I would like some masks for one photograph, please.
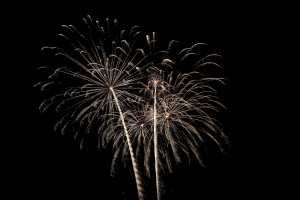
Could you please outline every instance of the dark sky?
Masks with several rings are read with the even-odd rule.
[[[9,37],[13,37],[12,42],[8,50],[12,56],[10,63],[14,63],[15,77],[22,82],[12,81],[14,101],[15,109],[10,110],[9,118],[12,123],[5,132],[9,132],[7,152],[8,176],[6,183],[12,196],[20,196],[32,199],[61,198],[70,199],[80,197],[87,200],[94,199],[137,199],[133,177],[124,172],[118,177],[113,178],[109,177],[109,159],[99,152],[92,150],[80,151],[78,144],[68,137],[53,132],[54,120],[39,113],[38,108],[41,98],[40,91],[33,88],[34,83],[39,79],[36,68],[48,63],[42,59],[41,48],[54,42],[61,30],[61,24],[83,25],[82,18],[90,15],[96,19],[102,20],[107,17],[118,18],[121,24],[127,27],[139,24],[145,31],[155,31],[162,41],[174,39],[184,42],[188,45],[202,41],[224,57],[224,72],[229,79],[229,84],[224,99],[231,112],[224,118],[224,127],[232,142],[232,146],[226,158],[216,153],[210,159],[206,168],[195,165],[181,169],[178,173],[165,179],[171,186],[169,192],[172,199],[184,200],[195,199],[245,199],[261,195],[268,195],[270,189],[265,187],[273,177],[266,165],[269,151],[260,152],[265,137],[258,134],[256,127],[264,123],[258,118],[251,118],[252,102],[258,100],[249,94],[252,88],[249,81],[251,74],[259,73],[259,69],[253,70],[253,65],[262,57],[261,53],[264,45],[259,48],[254,48],[256,42],[267,38],[266,25],[267,18],[261,18],[264,9],[250,4],[239,5],[235,4],[204,3],[200,2],[196,4],[191,3],[162,5],[160,2],[120,3],[113,1],[109,3],[83,1],[67,4],[60,1],[48,1],[50,2],[30,3],[11,7],[12,11],[8,25]]]

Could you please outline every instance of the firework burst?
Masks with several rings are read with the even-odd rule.
[[[140,200],[143,198],[141,181],[127,128],[124,122],[124,117],[123,112],[129,109],[131,103],[139,101],[139,97],[132,92],[137,88],[135,84],[139,80],[143,79],[144,75],[142,71],[150,64],[147,60],[150,51],[146,52],[144,48],[140,46],[142,40],[145,40],[144,44],[147,44],[148,37],[141,38],[141,32],[137,26],[132,27],[129,31],[123,30],[118,30],[117,19],[112,22],[107,18],[106,24],[102,25],[89,16],[84,21],[88,29],[86,34],[81,33],[72,25],[63,25],[63,28],[67,29],[67,34],[60,34],[68,43],[70,48],[48,47],[44,47],[43,50],[54,50],[56,55],[62,56],[73,62],[66,67],[57,67],[53,69],[52,73],[47,80],[36,84],[35,86],[40,86],[43,91],[59,82],[62,93],[56,94],[45,100],[40,106],[41,113],[53,107],[57,112],[64,113],[63,117],[55,124],[55,129],[62,127],[60,130],[64,134],[66,129],[70,128],[76,130],[75,139],[80,135],[81,149],[85,140],[85,134],[92,132],[96,124],[103,124],[109,126],[110,121],[108,117],[113,117],[108,113],[118,113],[118,117],[122,120],[122,125],[130,152],[132,163],[135,173]],[[45,70],[45,67],[40,68]],[[83,126],[85,130],[82,130]]]
[[[161,173],[173,172],[173,164],[179,165],[185,156],[190,163],[193,156],[203,166],[205,165],[202,158],[202,150],[206,149],[205,140],[210,140],[217,145],[222,152],[226,154],[225,146],[229,144],[229,140],[222,130],[220,122],[211,116],[213,112],[217,112],[226,108],[223,104],[219,102],[217,91],[213,86],[225,84],[226,79],[219,77],[207,77],[208,69],[214,67],[221,68],[218,64],[208,59],[220,56],[216,54],[207,55],[203,57],[195,52],[196,47],[202,46],[205,44],[197,44],[192,46],[192,48],[184,48],[177,52],[176,57],[173,53],[177,51],[172,49],[175,41],[171,41],[168,51],[159,51],[154,54],[161,56],[161,61],[148,68],[148,79],[145,83],[139,82],[143,91],[143,95],[136,107],[126,112],[125,123],[130,131],[129,135],[132,139],[136,153],[142,159],[147,175],[151,177],[154,162],[154,168],[157,193],[157,199],[163,199],[164,191],[164,185],[161,178]],[[112,141],[117,149],[114,159],[121,158],[125,164],[128,157],[128,148],[120,137],[123,137],[121,124],[118,116],[110,127],[106,127],[105,141]],[[187,69],[195,69],[190,72],[183,72]],[[119,150],[121,146],[124,150]]]
[[[40,86],[42,90],[47,90],[59,83],[54,95],[42,102],[40,106],[41,113],[51,109],[64,114],[55,126],[55,130],[60,130],[63,134],[69,129],[75,132],[74,138],[81,141],[80,147],[83,148],[86,134],[99,133],[99,148],[105,148],[112,147],[114,152],[111,165],[111,175],[114,176],[120,158],[125,166],[131,161],[136,181],[139,199],[144,199],[144,189],[141,176],[143,169],[150,178],[154,169],[157,194],[157,200],[163,199],[164,187],[161,177],[161,173],[173,172],[173,164],[177,165],[183,162],[185,156],[190,163],[191,157],[195,157],[201,165],[204,165],[200,149],[205,149],[205,140],[211,140],[225,153],[224,146],[230,143],[221,127],[221,123],[210,114],[226,108],[218,100],[217,90],[213,87],[219,84],[225,84],[225,79],[220,77],[210,77],[208,71],[222,67],[212,59],[221,56],[217,54],[207,54],[203,51],[207,45],[201,43],[197,43],[188,48],[182,48],[180,42],[172,40],[166,50],[158,50],[156,43],[156,34],[148,35],[143,35],[138,26],[133,26],[129,31],[119,29],[117,20],[107,20],[103,25],[89,16],[84,21],[88,31],[83,33],[71,25],[63,25],[66,30],[66,34],[59,34],[67,43],[69,48],[51,47],[44,47],[43,50],[54,50],[56,55],[61,56],[69,61],[65,66],[44,67],[40,69],[50,69],[51,73],[45,81],[39,82],[34,86]],[[58,89],[62,92],[57,93]]]

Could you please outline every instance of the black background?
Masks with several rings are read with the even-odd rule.
[[[3,172],[5,189],[10,196],[34,199],[62,198],[71,199],[78,197],[85,199],[137,199],[133,177],[125,175],[113,178],[109,177],[109,162],[105,156],[92,150],[80,151],[78,144],[71,139],[53,132],[53,119],[39,113],[38,107],[42,99],[40,91],[32,87],[39,79],[36,68],[48,63],[42,59],[41,48],[56,41],[62,24],[72,24],[80,27],[83,23],[82,18],[90,15],[96,19],[102,20],[107,17],[118,18],[121,24],[130,27],[137,24],[147,31],[155,31],[162,40],[176,39],[189,45],[202,41],[224,57],[224,72],[229,81],[224,100],[230,111],[224,120],[224,128],[233,144],[227,156],[213,155],[206,168],[195,166],[185,168],[166,181],[171,181],[172,189],[170,199],[243,199],[273,196],[281,194],[284,183],[277,181],[283,176],[277,167],[281,165],[283,157],[272,138],[277,137],[270,127],[275,121],[270,122],[263,114],[274,109],[264,97],[274,90],[269,81],[264,82],[276,68],[270,69],[271,65],[269,51],[274,41],[270,35],[278,30],[280,12],[274,12],[271,5],[266,6],[250,4],[229,4],[213,2],[209,3],[200,2],[196,3],[181,2],[164,4],[152,1],[141,1],[137,3],[89,1],[67,3],[60,1],[15,4],[10,7],[10,16],[6,16],[8,23],[2,24],[5,28],[3,39],[9,44],[6,50],[8,57],[4,58],[11,71],[5,74],[10,89],[3,91],[3,95],[12,105],[6,107],[4,135],[9,137],[3,139],[5,151],[5,168]],[[278,162],[270,164],[274,158],[278,158]]]

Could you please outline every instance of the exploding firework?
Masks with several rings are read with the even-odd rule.
[[[75,139],[80,138],[82,149],[85,139],[85,135],[91,133],[97,124],[102,124],[109,126],[110,121],[108,117],[112,117],[109,113],[118,113],[118,117],[120,117],[131,156],[132,163],[134,170],[140,199],[142,199],[142,188],[135,157],[131,144],[131,140],[124,122],[124,117],[123,112],[130,109],[130,104],[137,102],[139,97],[132,92],[136,89],[136,82],[142,79],[144,75],[142,72],[150,63],[146,60],[150,53],[145,51],[140,45],[144,38],[147,45],[146,37],[141,39],[141,32],[137,26],[132,27],[129,31],[123,30],[118,30],[118,21],[114,20],[112,24],[109,18],[103,26],[89,16],[84,21],[88,28],[88,32],[84,34],[80,32],[73,25],[63,26],[68,31],[67,34],[59,34],[67,41],[70,48],[48,47],[44,47],[43,50],[54,50],[56,55],[63,56],[72,62],[66,66],[60,67],[55,66],[47,80],[36,84],[36,86],[41,86],[42,91],[58,83],[60,89],[63,88],[62,93],[56,94],[45,100],[40,106],[40,110],[44,112],[53,107],[58,112],[64,113],[63,117],[59,120],[55,126],[55,131],[60,127],[63,134],[69,129],[77,130],[75,134]],[[49,67],[41,67],[44,69]]]
[[[205,141],[210,140],[214,142],[222,152],[226,153],[224,147],[230,142],[221,127],[221,123],[210,115],[214,112],[218,112],[226,107],[219,100],[216,89],[213,86],[225,84],[226,79],[219,77],[207,77],[208,68],[220,68],[220,65],[210,60],[215,57],[221,57],[216,54],[211,54],[203,56],[196,51],[196,47],[202,46],[205,44],[196,44],[189,48],[184,48],[178,51],[177,55],[171,54],[177,51],[173,48],[176,41],[171,41],[168,51],[157,51],[154,55],[160,55],[160,62],[153,62],[154,66],[147,68],[151,72],[148,76],[147,82],[143,83],[139,82],[143,91],[143,95],[140,99],[139,104],[126,112],[125,123],[130,131],[129,135],[131,136],[136,155],[140,158],[139,163],[144,165],[147,174],[150,177],[154,165],[157,193],[157,199],[163,199],[163,184],[161,178],[161,173],[173,172],[173,165],[181,163],[183,158],[186,157],[189,163],[193,156],[200,164],[204,166],[201,149],[205,150]],[[128,148],[124,142],[124,136],[119,117],[116,117],[111,125],[105,128],[103,143],[112,142],[116,153],[114,157],[113,166],[115,159],[120,158],[127,163],[129,153]]]
[[[172,40],[166,50],[157,48],[155,32],[151,36],[144,35],[138,26],[134,26],[128,31],[119,28],[118,21],[107,19],[103,25],[89,16],[84,21],[88,30],[84,34],[72,25],[63,25],[66,30],[66,34],[59,34],[67,43],[68,48],[52,47],[47,46],[42,50],[54,50],[55,54],[70,61],[63,66],[45,67],[40,68],[52,71],[46,80],[35,84],[43,90],[51,90],[56,93],[41,103],[40,107],[41,113],[53,108],[64,116],[55,124],[55,130],[60,130],[63,135],[69,130],[75,130],[74,138],[81,141],[80,147],[83,148],[86,135],[95,133],[99,135],[99,148],[105,148],[112,147],[114,152],[111,165],[111,175],[113,176],[118,166],[117,160],[121,159],[125,165],[131,161],[135,177],[139,199],[144,199],[144,189],[141,174],[141,165],[149,177],[155,172],[156,187],[158,200],[163,198],[163,185],[160,173],[173,172],[173,165],[181,163],[185,156],[189,162],[192,156],[196,158],[200,164],[204,165],[201,155],[206,140],[211,140],[225,153],[224,146],[229,142],[221,127],[221,123],[212,116],[211,112],[217,112],[225,107],[219,102],[217,92],[214,86],[218,84],[225,84],[225,79],[218,77],[208,77],[208,70],[222,67],[211,59],[221,55],[203,53],[206,44],[198,43],[188,48],[182,48],[178,41]]]

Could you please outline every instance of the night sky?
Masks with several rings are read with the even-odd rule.
[[[261,49],[252,50],[260,34],[260,27],[264,27],[260,20],[253,17],[262,14],[261,10],[252,5],[227,5],[215,3],[180,4],[164,5],[152,1],[133,4],[112,2],[106,3],[84,1],[66,4],[59,1],[44,2],[18,5],[18,9],[12,9],[9,27],[9,36],[14,38],[13,43],[8,50],[12,56],[10,65],[14,65],[14,79],[22,81],[9,83],[16,89],[10,91],[13,97],[14,109],[9,109],[8,117],[11,124],[4,134],[8,135],[5,148],[8,167],[4,173],[6,185],[11,196],[35,199],[71,199],[79,197],[84,200],[97,199],[124,199],[136,200],[137,196],[134,180],[128,171],[120,171],[119,176],[113,178],[109,176],[109,153],[100,152],[93,147],[83,150],[79,150],[79,144],[70,137],[62,135],[53,131],[55,120],[50,114],[39,114],[38,106],[44,98],[41,90],[32,87],[39,79],[36,68],[47,64],[48,60],[44,60],[41,48],[56,42],[62,24],[72,24],[77,27],[83,25],[83,18],[90,14],[94,19],[103,20],[107,17],[118,18],[120,24],[125,27],[139,25],[148,32],[155,31],[161,42],[167,43],[173,38],[189,45],[199,42],[204,42],[214,51],[222,55],[224,74],[229,81],[222,97],[229,111],[223,116],[223,127],[232,144],[226,156],[215,152],[208,156],[206,169],[196,164],[178,168],[176,172],[164,179],[169,186],[166,199],[190,200],[227,199],[248,199],[259,195],[268,196],[272,190],[266,186],[273,177],[265,163],[274,156],[269,157],[270,150],[261,153],[264,136],[255,128],[264,123],[258,118],[249,117],[253,108],[251,103],[258,100],[249,94],[252,89],[248,81],[251,75],[257,73],[252,68],[256,61],[261,58]],[[151,197],[156,194],[153,185],[147,185]],[[262,33],[261,37],[266,37],[266,33]]]

